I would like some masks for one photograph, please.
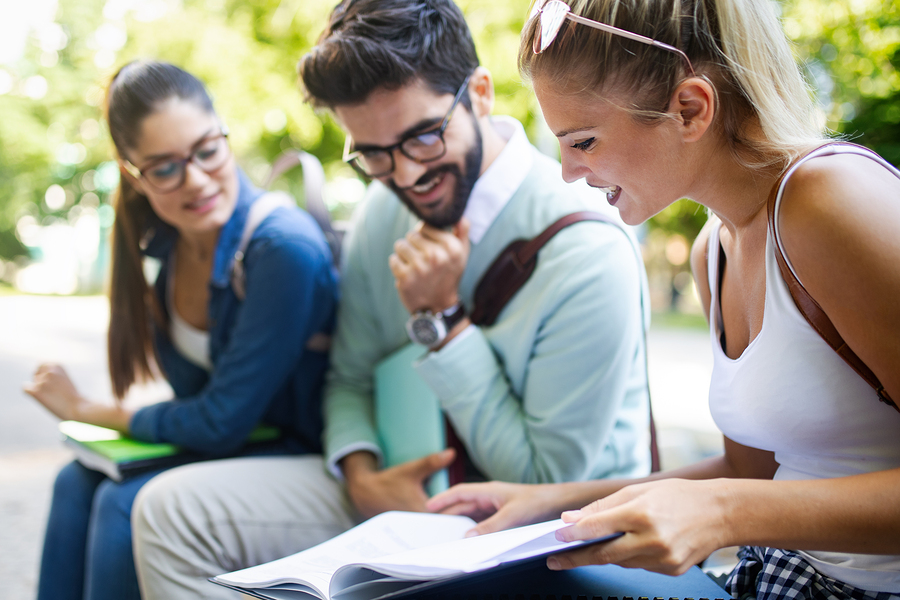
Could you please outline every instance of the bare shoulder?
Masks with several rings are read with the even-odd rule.
[[[828,277],[845,262],[839,259],[849,254],[864,261],[875,260],[883,256],[897,258],[900,245],[900,179],[874,160],[854,155],[832,155],[811,160],[799,167],[786,185],[779,215],[779,229],[785,249],[794,267],[804,284],[808,281],[813,285],[821,275]],[[829,265],[825,261],[837,261]]]
[[[885,167],[871,158],[850,154],[840,154],[819,157],[809,160],[799,167],[789,180],[785,190],[785,198],[791,197],[791,207],[801,206],[811,211],[817,208],[831,211],[845,209],[850,213],[868,209],[900,210],[900,179]],[[816,214],[828,214],[819,209]]]
[[[786,184],[779,216],[779,230],[785,252],[800,281],[829,317],[849,345],[879,376],[890,392],[891,387],[885,379],[893,379],[894,395],[900,395],[900,376],[889,373],[900,360],[900,304],[896,300],[900,295],[900,192],[900,179],[876,161],[858,155],[832,155],[811,160],[801,166]]]
[[[710,231],[717,219],[710,217],[697,236],[692,245],[690,260],[695,285],[708,322],[709,320],[709,311],[711,296],[709,285],[709,280],[707,275],[708,263],[708,250]]]

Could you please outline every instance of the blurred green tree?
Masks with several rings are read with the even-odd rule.
[[[329,115],[317,115],[301,101],[295,68],[298,58],[314,45],[335,0],[181,0],[33,0],[32,15],[43,9],[45,18],[25,20],[29,35],[18,53],[0,52],[0,258],[25,254],[35,227],[78,216],[76,208],[103,209],[118,178],[102,114],[103,90],[117,67],[136,58],[153,57],[180,64],[205,80],[215,97],[217,108],[232,130],[231,143],[252,178],[261,180],[271,160],[286,148],[301,147],[319,156],[331,177],[354,176],[340,160],[343,135]],[[785,0],[780,6],[787,31],[815,89],[824,121],[833,130],[874,148],[897,165],[900,158],[900,0]],[[499,112],[518,117],[541,145],[541,121],[533,95],[521,82],[515,67],[518,38],[530,0],[491,3],[457,0],[469,19],[483,65],[493,70]],[[648,229],[693,239],[707,217],[697,205],[683,200],[651,220]],[[293,176],[280,183],[302,198],[302,190]],[[346,217],[350,207],[334,199],[332,207],[337,217]],[[101,224],[108,226],[113,216],[101,212]]]
[[[796,42],[799,59],[805,64],[809,80],[814,86],[826,125],[833,131],[857,143],[871,147],[894,165],[900,165],[900,0],[790,0],[784,7],[783,17],[787,34]]]

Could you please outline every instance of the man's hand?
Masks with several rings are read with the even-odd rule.
[[[350,454],[340,462],[347,480],[348,492],[356,508],[365,519],[390,510],[399,510],[424,512],[428,497],[424,489],[424,481],[432,474],[449,466],[455,458],[455,452],[452,448],[390,468],[381,470],[376,470],[375,457],[369,452],[359,452]]]
[[[394,253],[389,258],[389,263],[401,301],[410,313],[426,309],[436,313],[452,307],[459,301],[458,286],[467,262],[470,249],[468,221],[463,218],[449,232],[438,229],[421,222],[406,237],[394,243]]]

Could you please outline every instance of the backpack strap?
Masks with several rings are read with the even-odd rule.
[[[340,256],[342,236],[335,229],[331,222],[330,214],[324,201],[325,172],[319,160],[313,155],[303,151],[291,149],[284,152],[275,160],[265,181],[263,187],[267,188],[279,177],[285,172],[298,165],[302,166],[306,210],[317,223],[323,232],[331,250],[335,266],[340,264]]]
[[[250,206],[244,228],[238,245],[233,258],[231,274],[231,285],[234,292],[239,301],[243,301],[246,295],[244,260],[246,250],[256,229],[274,210],[281,207],[296,206],[290,196],[282,192],[267,192],[261,196]]]
[[[494,324],[501,311],[524,285],[533,273],[537,265],[538,251],[558,233],[563,229],[582,221],[598,221],[610,224],[625,231],[621,224],[601,213],[589,211],[581,211],[566,215],[554,222],[536,237],[530,240],[519,239],[512,242],[501,252],[482,277],[476,287],[474,298],[474,306],[470,319],[475,325],[488,326]],[[650,436],[651,468],[652,472],[658,472],[661,468],[656,429],[651,405],[649,422]],[[641,321],[644,335],[645,349],[645,367],[647,358],[647,335],[643,309],[643,292]],[[648,403],[650,397],[648,373]]]
[[[519,239],[512,242],[500,253],[479,281],[474,294],[474,306],[470,319],[474,324],[488,326],[493,325],[502,310],[531,276],[537,265],[537,252],[561,230],[576,223],[584,221],[600,221],[618,226],[612,219],[600,213],[588,211],[582,211],[566,215],[553,223],[539,235],[530,240]]]
[[[788,179],[802,162],[816,157],[814,153],[829,146],[840,145],[862,147],[844,142],[835,142],[820,147],[798,159],[775,183],[770,193],[767,203],[767,214],[769,227],[772,234],[776,260],[784,280],[798,309],[805,319],[832,349],[861,377],[874,389],[880,401],[900,411],[900,407],[891,398],[877,377],[846,343],[822,308],[801,284],[788,263],[780,244],[777,226],[777,208],[781,193]]]
[[[266,193],[259,197],[250,207],[244,229],[232,262],[231,285],[237,299],[242,302],[246,296],[246,274],[244,266],[245,252],[256,229],[273,211],[281,207],[296,207],[296,204],[291,196],[283,192],[274,191]],[[312,335],[305,344],[306,349],[313,352],[325,353],[329,352],[331,339],[329,335],[320,332]]]

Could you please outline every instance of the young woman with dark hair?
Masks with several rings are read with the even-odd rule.
[[[712,414],[725,436],[725,455],[639,481],[598,481],[539,487],[496,483],[457,487],[430,501],[429,509],[481,515],[480,533],[562,514],[572,526],[559,534],[563,540],[589,539],[622,530],[623,538],[549,559],[552,569],[602,562],[679,574],[721,547],[741,545],[740,562],[728,583],[735,598],[897,598],[900,591],[900,413],[886,401],[900,398],[900,243],[900,172],[867,148],[827,140],[770,0],[539,0],[522,36],[519,67],[531,80],[548,125],[559,139],[564,177],[599,187],[628,223],[639,224],[682,197],[705,205],[713,216],[695,243],[692,260],[697,286],[710,323],[714,362],[709,401]],[[840,357],[804,317],[792,297],[802,285],[849,347],[875,374],[872,386]]]
[[[113,392],[120,401],[133,383],[163,374],[176,398],[134,411],[119,403],[97,403],[81,396],[59,365],[42,365],[24,389],[58,417],[114,428],[138,440],[172,443],[207,457],[240,456],[247,437],[258,424],[276,426],[282,434],[278,441],[251,452],[294,455],[321,451],[320,393],[327,364],[326,342],[333,326],[337,289],[331,255],[323,234],[310,216],[295,206],[274,204],[237,167],[227,141],[227,131],[201,82],[176,66],[157,62],[137,62],[124,66],[112,80],[107,97],[107,116],[121,171],[113,240],[113,266],[110,292],[109,363]],[[42,599],[124,599],[140,597],[132,555],[130,513],[135,494],[158,471],[136,476],[117,483],[74,462],[63,468],[56,481],[43,552],[38,597]],[[162,265],[152,286],[145,279],[144,258],[157,258]],[[252,236],[244,248],[241,240],[245,234]]]

